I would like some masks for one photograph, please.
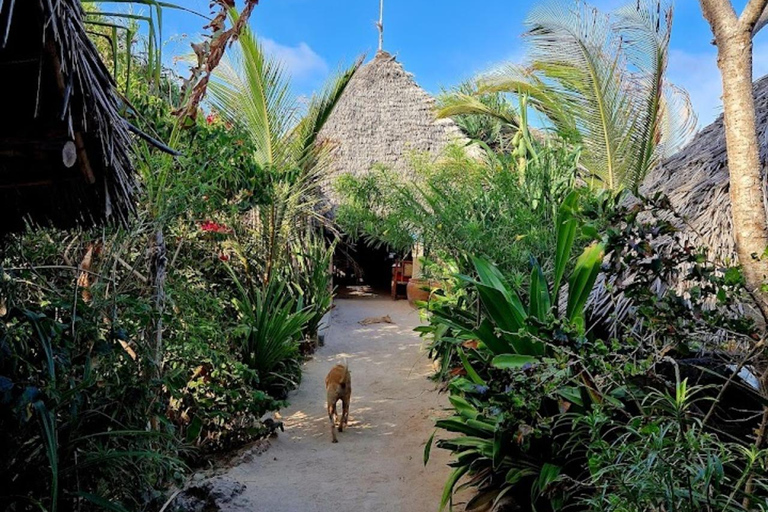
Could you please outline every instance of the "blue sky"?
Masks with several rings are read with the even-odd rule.
[[[521,61],[526,51],[521,35],[525,30],[524,19],[537,0],[487,0],[472,2],[453,0],[385,0],[385,50],[395,54],[422,87],[434,93],[507,61]],[[350,64],[362,52],[372,57],[377,47],[377,33],[373,24],[378,16],[378,0],[262,0],[253,15],[252,24],[267,50],[283,61],[293,77],[296,94],[311,94],[338,66]],[[701,14],[698,0],[676,0],[669,75],[673,82],[689,91],[701,125],[709,124],[720,112],[720,80],[709,28]],[[188,14],[166,11],[164,28],[168,54],[188,54],[190,40],[199,39],[203,20]],[[768,74],[768,28],[755,39],[755,77]],[[632,0],[592,0],[591,4],[607,12]],[[208,13],[208,0],[176,0],[194,9]],[[747,0],[734,0],[735,7],[740,10]]]

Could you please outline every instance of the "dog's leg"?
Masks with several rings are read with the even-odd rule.
[[[336,432],[335,421],[334,417],[336,413],[336,404],[331,404],[329,401],[327,408],[329,418],[332,437],[332,442],[337,443],[338,441],[336,436]]]
[[[346,429],[348,422],[348,418],[350,401],[350,397],[345,397],[347,398],[342,398],[342,415],[341,420],[339,426],[339,432],[342,432],[345,427]]]

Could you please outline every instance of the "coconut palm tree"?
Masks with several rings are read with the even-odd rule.
[[[259,246],[249,252],[259,260],[262,281],[266,286],[275,271],[289,256],[287,249],[293,246],[315,227],[329,225],[322,207],[323,201],[321,187],[327,168],[327,151],[317,136],[360,64],[361,60],[331,80],[324,90],[305,103],[292,94],[289,80],[281,63],[265,53],[253,32],[246,28],[238,40],[238,48],[228,54],[214,74],[210,87],[212,104],[226,120],[241,127],[250,135],[255,151],[256,172],[261,173],[260,183],[266,184],[265,190],[251,212],[251,229],[261,234],[257,239]]]
[[[583,146],[582,164],[593,184],[607,189],[636,188],[650,169],[682,146],[692,134],[697,122],[686,92],[667,82],[666,73],[673,10],[662,0],[641,0],[607,15],[579,0],[551,0],[534,8],[527,18],[528,63],[522,66],[506,65],[478,78],[478,94],[499,92],[525,94],[530,98],[530,105],[544,116],[546,122],[560,137]],[[479,113],[467,100],[463,107],[456,101],[440,115]]]

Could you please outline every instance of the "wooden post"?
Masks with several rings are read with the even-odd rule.
[[[378,22],[376,24],[377,30],[378,28],[379,37],[378,50],[379,52],[383,51],[383,33],[384,29],[383,22],[383,16],[384,0],[380,0],[380,14]]]

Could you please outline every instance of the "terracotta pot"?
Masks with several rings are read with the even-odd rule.
[[[423,279],[411,278],[408,283],[406,289],[408,302],[411,306],[416,307],[415,301],[428,301],[430,296],[431,290],[440,286],[439,282]]]

